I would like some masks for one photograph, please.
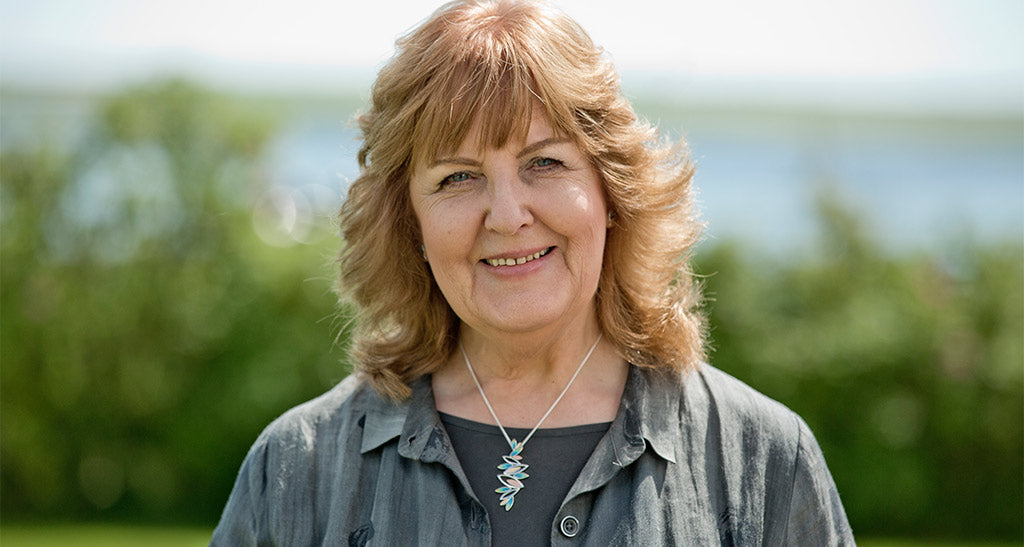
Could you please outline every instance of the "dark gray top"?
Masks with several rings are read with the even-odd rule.
[[[529,466],[525,471],[529,476],[524,481],[524,488],[515,495],[513,506],[507,512],[499,503],[500,495],[494,490],[501,485],[497,477],[500,472],[497,466],[510,451],[509,445],[497,426],[467,420],[441,413],[441,419],[472,490],[487,512],[492,531],[492,545],[500,546],[546,545],[549,541],[550,524],[557,514],[562,502],[598,443],[610,427],[610,423],[591,424],[573,427],[538,429],[525,445],[522,462]],[[523,428],[505,428],[512,440],[525,439],[531,430]]]
[[[798,415],[713,367],[705,365],[685,377],[632,367],[616,418],[595,449],[550,524],[551,545],[853,545],[852,534],[836,489],[814,437]],[[491,531],[488,515],[469,485],[436,410],[428,377],[413,382],[413,395],[401,404],[383,400],[363,381],[352,375],[327,393],[284,414],[262,433],[247,456],[211,543],[218,546],[273,545],[490,545]]]

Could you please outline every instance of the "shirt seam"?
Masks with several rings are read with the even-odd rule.
[[[803,429],[800,425],[798,418],[794,418],[797,426],[797,430],[796,451],[792,467],[791,480],[789,491],[789,498],[786,503],[787,511],[782,536],[784,545],[788,538],[789,526],[793,509],[792,502],[799,471],[800,460],[802,456],[802,443]]]

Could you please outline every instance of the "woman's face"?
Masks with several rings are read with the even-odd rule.
[[[489,333],[523,333],[561,327],[595,317],[594,298],[601,270],[607,224],[606,206],[600,177],[591,163],[572,141],[557,137],[542,110],[536,104],[526,141],[510,142],[503,148],[477,150],[478,127],[473,127],[456,153],[415,166],[410,182],[411,203],[421,228],[425,253],[436,282],[456,314],[471,328]]]

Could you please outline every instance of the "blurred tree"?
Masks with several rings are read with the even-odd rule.
[[[251,206],[268,186],[262,156],[274,128],[272,119],[187,83],[170,81],[127,91],[104,102],[87,137],[76,150],[6,150],[3,156],[2,331],[2,478],[4,515],[81,517],[101,515],[160,519],[172,516],[210,521],[222,507],[242,457],[258,430],[283,409],[313,395],[345,375],[342,367],[329,355],[333,306],[323,249],[302,245],[273,249],[253,235]]]

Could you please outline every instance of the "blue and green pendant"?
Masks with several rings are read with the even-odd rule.
[[[512,509],[515,499],[515,495],[524,487],[523,480],[530,476],[524,471],[530,466],[522,462],[521,453],[525,444],[513,439],[511,452],[503,458],[503,463],[496,467],[502,472],[497,476],[502,486],[494,490],[501,496],[499,505],[504,507],[507,512]]]

